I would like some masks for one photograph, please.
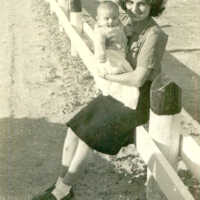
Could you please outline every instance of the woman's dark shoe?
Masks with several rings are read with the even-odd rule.
[[[40,200],[42,198],[44,198],[42,197],[46,194],[44,193],[51,193],[55,188],[55,184],[54,184],[48,188],[43,192],[38,194],[34,197],[33,196],[32,200]]]
[[[74,195],[72,187],[68,194],[64,197],[63,196],[62,200],[68,200],[72,198]]]
[[[44,192],[41,194],[36,196],[31,200],[56,200],[56,199],[52,193],[48,192],[44,191],[46,192]]]
[[[54,184],[45,190],[45,192],[52,192],[55,188],[56,183]]]

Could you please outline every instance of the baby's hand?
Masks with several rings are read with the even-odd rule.
[[[97,75],[102,78],[105,78],[106,73],[104,73],[106,72],[98,69],[97,71]]]

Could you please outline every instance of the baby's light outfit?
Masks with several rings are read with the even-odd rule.
[[[96,25],[94,30],[95,36],[94,41],[95,51],[95,55],[98,61],[98,55],[105,54],[106,56],[106,62],[102,63],[98,62],[97,70],[101,71],[101,73],[106,74],[120,74],[133,71],[132,67],[130,65],[126,59],[126,54],[127,40],[121,23],[119,26],[111,27],[107,27]],[[122,103],[129,108],[136,109],[137,104],[139,97],[139,91],[137,87],[123,85],[116,82],[112,82],[104,79],[97,75],[94,77],[97,86],[102,92],[104,96],[110,95]]]

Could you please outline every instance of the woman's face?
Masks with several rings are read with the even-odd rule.
[[[128,12],[134,21],[141,21],[147,18],[148,17],[149,17],[151,7],[150,6],[146,1],[147,0],[127,0],[126,3],[127,12]]]

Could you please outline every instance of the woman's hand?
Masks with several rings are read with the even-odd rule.
[[[107,59],[106,56],[105,52],[102,53],[97,55],[96,58],[97,56],[97,61],[100,63],[105,63]]]
[[[121,74],[113,75],[106,75],[105,78],[106,79],[113,82],[117,82],[125,85],[137,87],[141,87],[144,83],[146,80],[148,76],[151,71],[151,69],[149,68],[137,67],[136,70],[129,72]]]

